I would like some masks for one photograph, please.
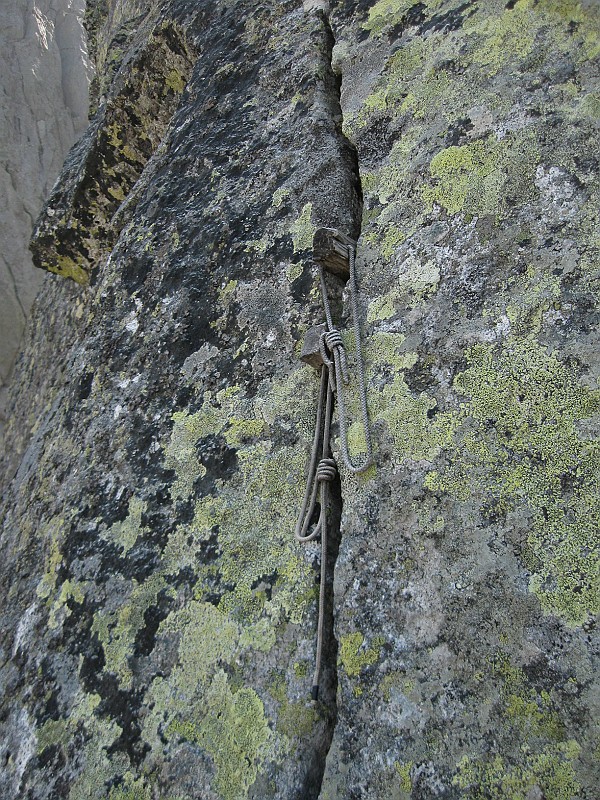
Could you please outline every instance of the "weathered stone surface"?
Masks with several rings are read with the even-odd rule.
[[[334,18],[336,68],[342,76],[343,129],[357,146],[365,202],[358,263],[366,328],[370,404],[378,445],[377,471],[365,481],[342,475],[342,540],[335,578],[336,629],[340,648],[338,721],[324,779],[322,798],[595,798],[598,791],[598,641],[595,622],[600,600],[598,577],[599,418],[598,297],[598,67],[600,21],[597,3],[543,2],[381,2],[339,5]]]
[[[329,66],[333,40],[325,17],[279,1],[271,4],[175,4],[155,10],[156,22],[184,31],[190,51],[199,55],[163,138],[117,212],[125,215],[114,243],[97,247],[87,288],[58,280],[38,302],[36,320],[60,318],[50,345],[42,341],[49,328],[33,327],[24,357],[23,388],[52,362],[56,368],[36,408],[15,388],[15,420],[10,437],[23,436],[22,413],[36,409],[36,429],[8,493],[2,540],[3,556],[20,578],[2,587],[7,611],[3,618],[4,751],[3,795],[10,797],[160,796],[166,797],[317,797],[335,713],[335,654],[330,636],[320,705],[311,706],[307,676],[314,656],[315,549],[297,549],[291,533],[298,508],[318,380],[298,359],[302,332],[321,317],[309,255],[315,226],[333,226],[357,236],[361,209],[353,151],[342,135],[337,82]],[[72,167],[86,145],[90,180],[102,180],[105,162],[88,160],[104,130],[99,116],[75,151],[41,221],[35,247],[52,253],[45,221],[67,215],[68,198],[76,198],[81,172]],[[125,54],[105,103],[130,80],[138,62]],[[88,230],[72,244],[86,270]],[[164,97],[155,97],[157,117]],[[17,728],[31,733],[17,740]]]
[[[37,247],[51,258],[67,235],[44,240],[54,209],[79,220],[77,157],[91,181],[106,187],[106,154],[88,162],[110,121],[103,113],[131,80],[145,37],[162,24],[180,32],[192,65],[160,140],[105,217],[108,237],[83,228],[72,241],[70,256],[91,278],[85,288],[57,277],[37,305],[14,398],[15,422],[8,435],[26,454],[4,494],[1,654],[3,796],[39,798],[370,798],[595,799],[597,791],[598,435],[597,201],[598,7],[565,2],[339,2],[331,12],[335,46],[324,3],[177,2],[145,9],[121,4],[95,27],[106,70],[97,87],[98,115],[44,214]],[[298,359],[304,331],[323,320],[309,248],[316,226],[336,227],[360,243],[357,265],[377,466],[361,478],[342,472],[331,509],[336,576],[330,587],[322,703],[308,700],[314,651],[317,547],[298,547],[292,535],[310,441],[318,380]],[[124,53],[108,56],[112,21],[124,29]],[[330,276],[336,314],[342,311],[341,283]],[[361,449],[359,424],[349,430],[353,453]],[[350,330],[345,332],[351,375],[355,370]]]
[[[31,306],[44,274],[33,269],[28,247],[33,221],[59,172],[68,149],[87,124],[88,64],[82,23],[84,3],[76,0],[13,0],[0,8],[0,75],[2,102],[0,106],[0,139],[1,143],[0,184],[0,450],[4,433],[6,390]]]

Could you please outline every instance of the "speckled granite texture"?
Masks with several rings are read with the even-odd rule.
[[[147,6],[126,2],[93,10],[96,114],[38,223],[34,251],[38,264],[60,274],[38,300],[13,397],[12,451],[22,453],[18,468],[7,467],[2,539],[1,796],[27,799],[190,800],[597,800],[600,746],[597,638],[600,423],[598,324],[598,151],[600,19],[597,3],[566,0],[377,2],[173,2]],[[377,465],[362,477],[341,472],[331,508],[333,540],[323,695],[316,705],[308,699],[314,654],[318,548],[297,546],[292,535],[311,438],[318,380],[297,358],[304,330],[322,319],[310,249],[313,230],[330,224],[359,239],[357,271]],[[332,282],[334,302],[354,371],[348,300]],[[361,450],[360,425],[349,431],[353,453]]]

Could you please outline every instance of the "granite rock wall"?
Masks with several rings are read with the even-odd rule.
[[[378,800],[596,800],[598,780],[598,515],[599,418],[597,182],[600,36],[597,3],[566,0],[315,2],[173,2],[98,8],[93,37],[103,62],[94,90],[96,112],[35,227],[34,258],[53,275],[28,331],[8,436],[23,456],[8,472],[2,521],[1,789],[6,798]],[[342,467],[333,488],[323,684],[319,702],[309,699],[315,648],[318,546],[299,547],[292,536],[312,434],[319,379],[298,360],[303,333],[323,317],[311,254],[312,232],[325,224],[358,239],[357,274],[376,465],[358,477]],[[344,286],[332,277],[328,284],[355,378],[355,350]],[[355,379],[349,386],[350,450],[363,450]]]

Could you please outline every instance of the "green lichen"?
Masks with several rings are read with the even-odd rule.
[[[156,638],[179,637],[178,661],[167,680],[156,677],[148,693],[152,709],[144,723],[144,738],[154,748],[161,748],[161,737],[182,737],[209,753],[216,767],[215,785],[223,798],[245,798],[265,759],[277,760],[292,736],[306,736],[315,721],[311,709],[283,698],[274,732],[266,722],[262,703],[252,688],[244,685],[241,664],[276,647],[280,626],[301,621],[306,609],[316,601],[311,571],[291,535],[299,502],[306,454],[300,447],[274,446],[268,438],[271,425],[279,424],[282,415],[294,422],[308,445],[314,413],[314,388],[302,369],[285,378],[262,386],[250,401],[236,386],[215,394],[206,394],[201,408],[194,414],[175,414],[172,436],[166,448],[166,460],[175,471],[176,496],[194,503],[194,520],[175,529],[164,548],[160,571],[166,576],[190,566],[197,576],[193,599],[161,622]],[[198,471],[197,450],[205,436],[222,436],[237,452],[238,468],[234,475],[220,482],[218,495],[195,498],[193,484]],[[215,557],[205,561],[198,558],[206,542],[216,540]],[[218,604],[206,602],[206,593],[213,593],[217,582],[220,598]]]
[[[55,516],[50,519],[47,524],[39,533],[40,541],[49,541],[49,555],[46,561],[45,570],[38,584],[36,591],[38,597],[44,600],[48,600],[53,594],[56,588],[58,571],[62,562],[62,545],[65,533],[65,520],[59,516]]]
[[[293,664],[294,673],[299,680],[304,679],[308,674],[309,667],[308,662],[304,661],[298,662]]]
[[[378,0],[378,2],[374,3],[369,10],[367,21],[362,26],[371,32],[375,35],[380,35],[385,29],[398,25],[409,10],[419,3],[419,0]],[[437,8],[441,5],[443,0],[426,0],[425,5],[433,10]]]
[[[168,727],[167,736],[177,735],[205,749],[213,759],[216,773],[215,785],[223,800],[243,800],[254,783],[273,742],[273,734],[265,717],[262,701],[252,689],[243,688],[233,693],[224,671],[218,670],[201,700],[203,715],[197,722],[194,718],[175,721]]]
[[[355,677],[359,676],[362,670],[378,661],[385,638],[378,636],[374,637],[372,641],[372,648],[363,647],[365,640],[363,634],[359,632],[354,632],[342,636],[340,641],[339,662],[349,677]]]
[[[131,687],[132,675],[128,661],[133,652],[136,635],[145,625],[145,613],[148,607],[156,603],[158,594],[166,585],[164,577],[159,573],[154,573],[143,583],[139,584],[134,580],[131,592],[127,600],[118,611],[109,612],[100,611],[95,614],[92,630],[97,636],[102,645],[106,662],[105,669],[117,675],[122,686]]]
[[[430,70],[420,81],[412,84],[410,91],[400,105],[399,112],[410,112],[415,119],[423,119],[443,103],[450,87],[451,79],[446,70]]]
[[[57,254],[52,262],[42,262],[42,267],[47,270],[63,277],[71,278],[76,282],[82,285],[86,285],[89,281],[89,276],[86,270],[71,257],[66,255]]]
[[[500,755],[492,756],[488,759],[472,759],[466,756],[459,763],[457,774],[452,782],[464,792],[463,796],[469,800],[486,800],[491,797],[497,797],[506,800],[527,800],[537,788],[546,800],[572,800],[578,793],[580,787],[576,778],[573,764],[578,756],[580,748],[575,741],[547,747],[541,753],[535,754],[524,752],[522,765],[508,764]]]
[[[438,182],[433,186],[424,186],[421,193],[429,210],[435,202],[452,214],[464,212],[474,216],[485,214],[501,215],[507,211],[506,196],[511,197],[511,209],[517,197],[522,201],[533,197],[537,191],[534,185],[535,167],[539,158],[538,148],[533,137],[524,135],[510,135],[499,141],[492,137],[459,147],[453,146],[441,151],[435,155],[430,164],[431,175]]]
[[[399,304],[402,297],[400,289],[395,287],[379,297],[374,298],[369,304],[368,308],[367,317],[367,322],[383,321],[392,317],[397,313]]]
[[[478,43],[470,56],[484,74],[491,77],[497,73],[508,63],[518,65],[534,50],[537,31],[536,18],[531,12],[533,4],[530,0],[518,0],[513,7],[503,9],[501,13],[487,16],[477,15],[465,24],[465,30],[476,35]]]
[[[386,259],[390,259],[394,254],[399,246],[404,242],[406,238],[405,234],[394,225],[392,224],[386,226],[383,233],[381,228],[374,230],[364,236],[365,242],[374,244],[379,247],[382,256]]]
[[[286,677],[284,673],[277,673],[270,687],[270,693],[279,703],[276,728],[288,741],[297,738],[304,738],[310,736],[319,720],[318,714],[309,702],[297,702],[289,700],[287,693]]]
[[[128,514],[125,520],[114,523],[110,528],[102,533],[102,537],[117,544],[122,550],[123,555],[126,555],[134,546],[139,535],[143,533],[144,529],[142,525],[142,516],[146,509],[146,504],[134,495],[130,500],[128,510]]]
[[[59,719],[57,720],[49,720],[41,727],[36,731],[37,741],[37,753],[40,754],[49,747],[55,746],[61,748],[65,754],[72,737],[72,733],[67,719]]]
[[[376,84],[374,92],[366,97],[362,107],[354,118],[345,121],[348,132],[357,131],[366,126],[373,116],[382,113],[395,117],[403,112],[403,106],[407,98],[407,87],[415,85],[415,93],[419,91],[419,96],[423,96],[423,90],[417,90],[420,81],[413,81],[418,74],[422,80],[424,64],[429,54],[429,41],[416,39],[411,41],[397,51],[391,56],[381,77]]]
[[[118,186],[112,186],[108,188],[108,194],[112,197],[119,202],[125,201],[125,193],[122,187],[117,185]]]
[[[394,763],[394,767],[400,779],[399,783],[401,791],[408,793],[412,790],[412,782],[410,772],[414,765],[412,761],[401,763],[396,761]]]
[[[165,86],[170,89],[176,94],[181,94],[185,88],[186,82],[186,78],[178,69],[172,68],[167,74],[165,78]]]
[[[313,203],[309,202],[304,205],[300,214],[296,220],[290,225],[290,232],[292,236],[294,252],[298,252],[311,249],[313,238],[316,228],[311,221]]]
[[[498,653],[492,661],[492,675],[501,679],[500,701],[502,714],[512,730],[514,735],[518,735],[520,739],[528,742],[536,738],[558,742],[564,738],[564,727],[561,722],[558,711],[549,693],[545,690],[539,691],[530,686],[522,669],[513,665],[504,653]]]
[[[123,776],[122,782],[118,786],[112,787],[108,796],[108,800],[153,800],[155,793],[152,786],[143,778],[135,778],[130,771]]]
[[[290,195],[290,189],[284,187],[280,187],[273,193],[272,202],[273,207],[280,208],[284,202]]]
[[[393,377],[392,381],[385,384],[378,392],[371,390],[369,394],[369,408],[373,421],[380,419],[384,421],[394,442],[394,449],[397,457],[432,460],[439,450],[451,442],[456,423],[454,415],[450,413],[430,414],[438,406],[436,401],[424,392],[415,397],[408,387],[401,372]]]
[[[107,752],[122,733],[122,728],[113,721],[100,718],[96,712],[101,700],[100,695],[78,693],[71,708],[67,723],[69,727],[72,742],[77,732],[81,736],[82,732],[85,745],[79,750],[82,768],[70,787],[67,800],[87,800],[98,795],[98,790],[114,777],[114,766]],[[128,763],[124,758],[123,767]]]
[[[72,601],[79,605],[83,604],[85,595],[86,584],[73,580],[68,579],[62,583],[59,592],[50,610],[48,621],[48,625],[50,629],[55,629],[59,624],[59,614],[62,612],[66,618],[71,615],[72,611],[67,606],[67,601]]]
[[[441,473],[431,472],[425,484],[435,490],[446,490],[461,500],[473,495],[488,503],[492,499],[497,512],[502,513],[522,506],[533,519],[522,557],[531,574],[530,588],[538,597],[545,612],[558,615],[571,625],[580,625],[600,610],[599,556],[596,546],[600,513],[600,441],[583,437],[578,430],[578,423],[600,412],[600,391],[582,386],[558,358],[530,339],[515,341],[509,340],[502,349],[493,345],[477,345],[467,352],[468,368],[456,377],[454,385],[457,391],[469,399],[462,405],[460,423],[449,452],[451,464]]]

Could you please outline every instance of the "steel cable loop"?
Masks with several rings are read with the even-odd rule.
[[[321,441],[323,426],[328,432],[330,427],[323,419],[324,405],[326,413],[331,404],[327,401],[331,390],[328,384],[328,370],[322,366],[316,422],[303,502],[294,533],[296,539],[300,542],[306,543],[314,540],[319,534],[322,523],[323,510],[321,508],[321,515],[313,531],[309,535],[307,533],[315,506],[319,483],[315,478],[316,474],[319,445]],[[323,453],[325,457],[329,453]]]
[[[327,511],[329,503],[329,485],[337,476],[337,465],[330,453],[330,439],[334,391],[337,396],[342,456],[346,467],[351,473],[359,473],[365,470],[373,463],[371,434],[366,399],[366,388],[362,350],[361,346],[355,274],[355,250],[349,246],[348,253],[350,270],[349,283],[354,336],[356,347],[362,420],[365,435],[366,453],[362,462],[355,464],[350,457],[348,450],[344,386],[349,382],[345,350],[341,334],[334,326],[322,267],[318,265],[321,289],[328,330],[322,334],[319,341],[319,348],[323,362],[321,373],[319,396],[316,421],[310,460],[303,501],[295,531],[295,537],[299,542],[307,543],[321,536],[321,560],[316,652],[312,691],[313,700],[318,700],[324,633],[324,620],[327,560]],[[317,501],[319,493],[320,509],[319,518],[313,530],[308,534],[310,523]],[[321,459],[317,458],[321,444]]]
[[[373,464],[372,443],[366,396],[365,369],[361,343],[355,269],[355,250],[348,246],[349,269],[349,289],[358,374],[358,389],[361,408],[361,416],[365,438],[366,452],[364,458],[358,463],[354,462],[349,453],[347,437],[348,433],[348,425],[346,417],[346,405],[343,387],[347,381],[344,347],[337,345],[330,351],[333,358],[333,366],[330,358],[324,362],[328,367],[330,375],[330,384],[334,378],[340,426],[340,441],[343,461],[349,472],[356,474],[364,471]],[[323,269],[318,264],[320,283],[328,330],[320,339],[326,342],[329,334],[337,343],[337,336],[341,337],[333,324],[331,309]],[[325,346],[320,347],[322,357]],[[341,353],[344,353],[343,363]]]

